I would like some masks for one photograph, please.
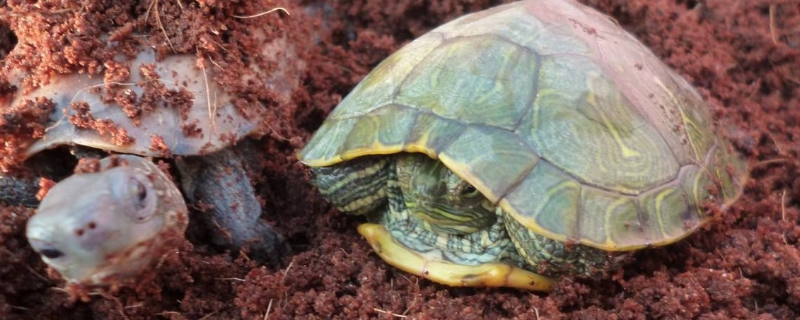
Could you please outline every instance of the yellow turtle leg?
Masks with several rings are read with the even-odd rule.
[[[471,287],[511,287],[536,291],[551,292],[556,282],[547,277],[509,265],[500,263],[489,263],[472,266],[461,265],[436,259],[431,259],[410,250],[403,245],[397,242],[384,226],[378,224],[364,223],[358,227],[359,233],[364,236],[377,254],[385,261],[391,265],[402,270],[445,285]]]

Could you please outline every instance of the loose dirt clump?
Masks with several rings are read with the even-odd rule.
[[[800,142],[800,5],[792,1],[586,0],[588,4],[613,17],[698,88],[725,126],[726,133],[753,168],[742,199],[698,233],[675,245],[636,253],[630,266],[601,281],[561,280],[555,293],[542,294],[506,289],[472,289],[444,287],[394,269],[380,260],[354,230],[363,218],[346,216],[330,208],[309,184],[307,171],[294,156],[333,108],[367,72],[400,46],[438,25],[467,13],[510,1],[473,0],[327,1],[214,1],[210,0],[74,1],[6,1],[0,12],[0,54],[3,71],[14,65],[30,73],[20,88],[8,88],[7,74],[0,74],[0,100],[45,84],[53,74],[80,72],[118,79],[108,71],[120,68],[106,63],[116,54],[128,54],[141,43],[148,43],[164,55],[174,52],[196,54],[201,65],[223,71],[214,81],[242,99],[259,102],[269,111],[259,153],[266,168],[258,176],[257,190],[263,201],[264,216],[292,244],[294,252],[281,266],[262,266],[250,261],[244,253],[217,252],[199,238],[178,247],[133,284],[103,295],[90,294],[88,302],[74,301],[62,291],[63,281],[51,273],[27,244],[23,230],[32,208],[0,206],[0,318],[7,319],[200,319],[391,318],[655,319],[792,319],[800,317],[800,202]],[[281,86],[262,86],[238,76],[249,58],[240,54],[257,45],[256,29],[271,40],[283,37],[297,46],[288,63],[305,64],[299,87],[286,95]],[[0,134],[3,159],[14,159],[16,142],[41,132],[43,101],[27,111],[0,110]],[[6,53],[17,44],[29,46],[29,55],[8,59]],[[248,17],[278,7],[286,9],[254,17]],[[264,65],[262,70],[272,70],[279,65]]]

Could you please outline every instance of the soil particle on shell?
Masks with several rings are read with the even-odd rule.
[[[151,137],[151,143],[149,149],[158,152],[160,156],[165,157],[171,157],[172,155],[169,147],[162,136],[155,134]]]
[[[266,219],[288,238],[295,252],[278,268],[255,265],[244,254],[218,252],[202,241],[186,242],[135,281],[111,293],[89,295],[89,302],[73,301],[56,287],[64,285],[27,245],[23,228],[33,209],[0,206],[0,294],[0,319],[69,319],[217,319],[368,318],[389,319],[404,316],[409,318],[632,319],[658,318],[679,319],[790,319],[800,317],[800,203],[800,179],[797,162],[800,143],[800,82],[800,5],[790,1],[645,1],[588,0],[584,2],[614,17],[700,90],[718,118],[734,125],[722,128],[754,168],[743,197],[728,211],[714,214],[717,220],[679,244],[635,253],[632,264],[606,279],[591,281],[562,279],[556,291],[548,295],[505,289],[449,288],[403,273],[382,262],[354,230],[362,218],[346,216],[331,209],[308,183],[307,171],[293,156],[334,107],[370,69],[403,44],[448,20],[507,1],[476,0],[396,1],[303,1],[300,7],[287,1],[96,1],[39,3],[7,1],[0,18],[13,34],[0,31],[0,52],[8,52],[15,40],[28,46],[30,55],[3,60],[3,64],[21,66],[31,74],[15,92],[1,85],[2,98],[46,83],[52,74],[82,72],[120,81],[126,77],[108,70],[125,69],[105,63],[115,54],[130,52],[143,40],[165,54],[175,51],[197,54],[203,67],[220,65],[223,71],[216,81],[238,97],[262,103],[267,109],[265,137],[260,141],[265,165],[257,184]],[[293,63],[307,63],[300,87],[287,98],[236,76],[249,57],[240,54],[257,45],[252,35],[255,29],[266,31],[269,39],[286,36],[291,43],[304,44]],[[20,151],[6,147],[43,129],[35,108],[30,111],[1,110],[0,127],[4,157]],[[278,6],[285,7],[291,15],[276,12],[254,18],[235,18],[263,12]]]

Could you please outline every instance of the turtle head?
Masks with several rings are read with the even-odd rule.
[[[36,213],[28,222],[26,232],[31,245],[47,264],[57,271],[68,281],[83,284],[103,284],[108,278],[132,273],[141,269],[159,252],[162,234],[176,223],[175,215],[187,214],[180,192],[163,189],[166,184],[172,184],[164,174],[148,160],[138,158],[156,169],[134,165],[119,166],[97,172],[76,174],[56,184],[43,199]],[[185,218],[183,222],[177,222],[180,232],[185,228]]]
[[[491,225],[496,221],[494,206],[476,188],[449,169],[441,162],[421,154],[410,154],[400,156],[397,162],[398,178],[406,206],[411,214],[427,223],[431,228],[458,234],[470,233]]]

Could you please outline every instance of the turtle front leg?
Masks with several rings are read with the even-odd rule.
[[[201,202],[205,205],[211,205],[198,217],[192,217],[193,222],[196,218],[204,227],[209,229],[213,243],[222,247],[237,249],[246,248],[251,258],[257,261],[265,261],[276,264],[282,256],[289,252],[289,247],[282,236],[275,232],[272,226],[261,220],[262,209],[245,169],[242,159],[232,149],[225,149],[209,155],[187,157],[175,162],[181,174],[181,183],[187,198],[194,203]]]
[[[387,203],[387,185],[392,168],[391,157],[362,157],[345,163],[326,167],[320,167],[312,168],[313,177],[312,182],[319,190],[321,194],[333,204],[340,211],[356,215],[367,214],[379,208]]]
[[[20,168],[7,175],[0,172],[0,202],[13,206],[20,205],[27,207],[36,207],[40,204],[37,195],[40,189],[39,185],[41,178],[45,178],[55,181],[60,181],[72,174],[76,162],[70,161],[53,161],[53,155],[42,153],[30,158],[21,165]]]
[[[21,205],[28,207],[36,207],[39,202],[35,196],[39,189],[39,177],[23,177],[7,176],[0,174],[0,202],[2,202],[12,206]]]
[[[518,252],[531,267],[538,272],[551,276],[571,275],[589,277],[603,277],[608,271],[619,267],[629,255],[620,253],[612,253],[576,243],[570,244],[550,239],[536,233],[511,217],[506,217],[505,226]]]

